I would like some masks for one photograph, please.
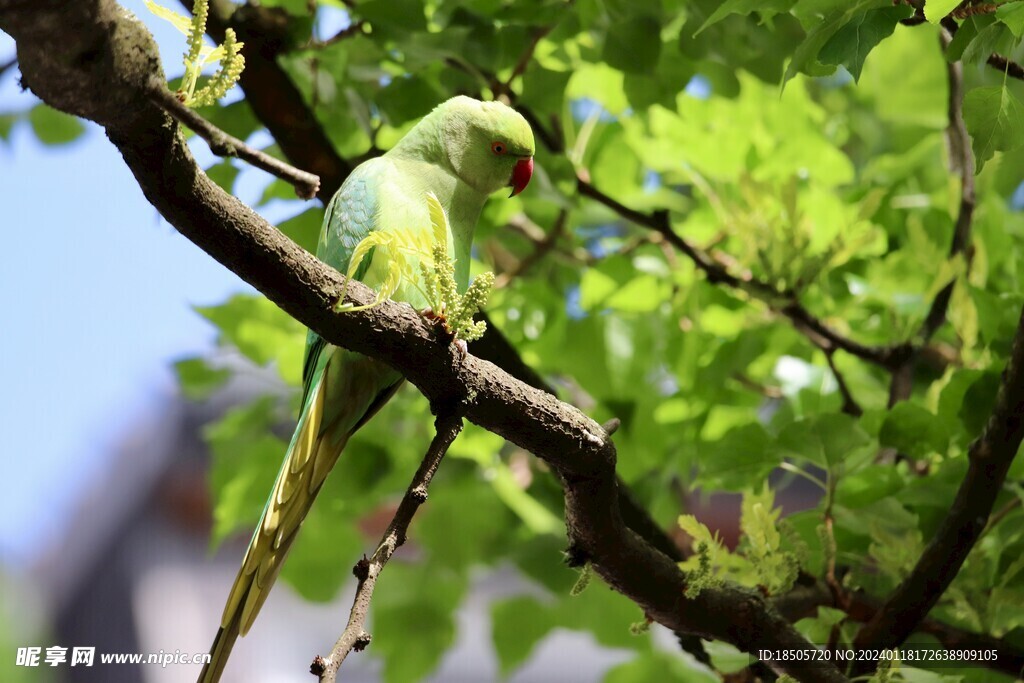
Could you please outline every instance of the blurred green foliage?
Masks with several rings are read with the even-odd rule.
[[[720,556],[733,578],[783,591],[792,583],[793,563],[820,577],[829,561],[849,568],[845,584],[883,598],[904,576],[941,520],[965,471],[965,450],[983,427],[1020,311],[1024,207],[1024,84],[984,64],[991,52],[1020,57],[1024,1],[1000,3],[998,11],[965,18],[944,54],[937,24],[958,2],[926,2],[925,21],[902,25],[914,9],[888,0],[576,0],[365,0],[358,3],[262,0],[288,14],[289,43],[278,57],[339,154],[350,158],[391,146],[425,113],[450,95],[510,96],[541,124],[534,182],[525,194],[489,204],[479,226],[474,269],[518,273],[492,295],[489,314],[528,362],[597,420],[619,417],[619,470],[662,525],[675,526],[682,491],[745,491],[743,538],[735,553]],[[545,597],[513,597],[492,606],[493,637],[502,673],[510,673],[555,627],[588,631],[601,644],[636,651],[636,659],[609,672],[606,681],[690,680],[711,675],[680,653],[665,654],[628,629],[643,616],[634,604],[600,586],[569,596],[577,574],[562,564],[561,494],[542,463],[470,425],[454,446],[411,530],[418,562],[388,566],[374,602],[373,654],[384,658],[387,681],[411,682],[432,672],[455,636],[454,616],[475,568],[513,564],[544,589]],[[401,495],[430,438],[430,416],[425,400],[407,387],[353,439],[321,494],[284,570],[285,579],[312,600],[333,596],[357,557],[377,541],[359,532],[359,520]],[[889,409],[889,371],[839,351],[832,360],[864,414],[850,417],[825,355],[763,300],[714,282],[656,235],[576,192],[577,175],[637,212],[667,211],[671,227],[741,279],[756,279],[793,296],[838,332],[870,346],[914,341],[938,291],[955,281],[947,322],[931,341],[947,361],[919,363],[910,399]],[[1002,522],[987,530],[932,617],[1024,644],[1024,488],[1015,483],[995,495]],[[270,431],[294,411],[295,398],[242,405],[206,431],[214,451],[215,537],[248,532],[260,513],[285,447]],[[201,311],[230,344],[257,365],[273,364],[292,387],[299,383],[304,330],[264,299],[240,296]],[[948,58],[964,61],[963,115],[972,139],[977,175],[970,257],[949,255],[962,189],[948,142]],[[779,467],[822,488],[822,504],[780,520],[765,477]],[[300,204],[281,181],[271,181],[263,201],[292,201],[296,216],[280,227],[306,247],[312,246],[323,210]],[[186,395],[202,398],[224,381],[226,373],[194,358],[177,366]],[[226,131],[243,138],[261,128],[244,100],[201,111]],[[61,143],[77,134],[67,121],[42,108],[29,115],[42,140]],[[515,271],[539,247],[528,231],[507,228],[525,221],[547,236],[562,209],[568,218],[543,258]],[[826,609],[798,626],[819,643],[838,618]],[[358,28],[333,41],[322,30],[346,15]],[[997,680],[999,675],[977,668],[942,671],[969,680]],[[236,171],[220,162],[210,175],[231,191]],[[875,463],[882,447],[905,455],[896,465]],[[822,538],[824,505],[834,520],[833,538]],[[714,647],[715,662],[729,660],[728,648]]]

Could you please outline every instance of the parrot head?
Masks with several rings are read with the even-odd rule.
[[[526,187],[533,174],[534,137],[528,122],[515,110],[499,102],[482,102],[463,95],[448,100],[437,107],[434,113],[440,117],[443,146],[453,169],[460,179],[482,193],[490,194],[506,187],[512,187],[511,197],[517,195]]]

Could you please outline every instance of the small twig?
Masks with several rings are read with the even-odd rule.
[[[377,579],[386,564],[397,549],[405,543],[409,526],[419,506],[426,501],[428,487],[446,452],[463,428],[462,414],[453,412],[446,414],[439,414],[435,422],[436,433],[395,514],[373,555],[368,559],[364,557],[354,567],[353,572],[359,580],[348,622],[343,632],[335,644],[328,658],[317,656],[310,667],[311,673],[318,676],[321,683],[335,683],[339,667],[352,650],[361,651],[369,644],[371,637],[364,627]]]
[[[774,399],[782,398],[784,394],[779,387],[764,384],[756,381],[745,374],[740,372],[736,372],[731,377],[745,388],[749,389],[767,398]]]
[[[537,46],[542,39],[554,28],[554,24],[549,25],[536,28],[532,33],[530,41],[517,62],[508,78],[503,83],[503,89],[506,94],[511,92],[511,84],[516,78],[524,73],[533,57]]]
[[[1024,66],[997,53],[993,53],[987,58],[987,63],[993,67],[1005,73],[1011,77],[1020,80],[1024,80]]]
[[[965,5],[953,10],[949,16],[958,19],[964,19],[974,15],[991,14],[995,13],[999,6],[994,3],[980,3],[972,5]]]
[[[1001,522],[1013,511],[1022,506],[1022,499],[1018,497],[1014,497],[998,510],[991,515],[985,527],[982,532],[980,538],[986,535]]]
[[[948,103],[948,124],[946,132],[951,170],[959,173],[961,182],[959,209],[949,251],[949,259],[961,254],[968,257],[969,267],[969,246],[971,241],[972,221],[975,204],[975,163],[969,135],[962,114],[964,90],[962,63],[946,63],[949,88]],[[945,323],[950,302],[958,280],[954,279],[940,290],[933,301],[917,335],[917,342],[912,352],[901,365],[894,368],[890,384],[889,407],[910,397],[913,387],[913,372],[921,350]],[[947,49],[954,34],[944,25],[940,34],[942,49]]]
[[[0,79],[10,70],[16,66],[18,61],[16,56],[7,61],[0,65]]]
[[[208,142],[210,150],[216,155],[224,157],[237,157],[293,185],[298,196],[304,199],[312,199],[319,190],[320,180],[318,176],[298,169],[261,151],[251,147],[216,127],[187,106],[157,78],[150,82],[147,92],[149,99],[178,121],[186,125]]]
[[[823,350],[837,348],[887,369],[899,366],[910,352],[909,344],[876,347],[864,345],[837,332],[807,310],[792,291],[782,291],[769,284],[750,277],[740,277],[732,273],[703,250],[676,233],[671,227],[667,211],[661,210],[648,214],[628,207],[605,194],[584,179],[579,178],[576,185],[580,194],[594,199],[627,220],[656,231],[670,244],[690,258],[712,283],[724,285],[747,292],[791,320],[795,328]]]
[[[528,121],[535,135],[549,151],[558,154],[564,152],[564,142],[561,138],[561,129],[557,128],[550,132],[547,129],[536,116],[530,108],[518,105],[514,108]]]
[[[319,40],[311,39],[304,45],[304,49],[322,49],[356,36],[361,35],[366,24],[363,20],[359,20],[352,23],[339,31],[333,36],[324,40]]]
[[[494,282],[494,289],[500,289],[506,286],[516,277],[522,274],[551,251],[564,233],[568,213],[567,209],[561,209],[550,231],[545,234],[542,230],[543,237],[538,241],[534,241],[535,247],[531,253],[521,260],[510,270],[499,275]],[[532,242],[536,232],[533,228],[538,228],[524,216],[522,221],[517,221],[523,229],[524,234],[529,234]],[[526,225],[527,221],[532,225]]]
[[[826,498],[822,516],[826,535],[825,543],[827,543],[825,579],[826,584],[831,592],[835,603],[845,607],[844,591],[836,573],[836,555],[838,550],[834,532],[834,523],[833,508],[837,483],[837,477],[830,471],[827,478]]]
[[[843,375],[839,370],[836,365],[833,358],[834,354],[834,350],[824,350],[825,357],[836,381],[843,400],[842,412],[855,417],[859,417],[863,414],[863,410],[853,396],[847,384]]]

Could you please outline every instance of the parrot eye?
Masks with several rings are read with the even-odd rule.
[[[497,141],[491,143],[491,148],[492,152],[497,155],[502,155],[506,153],[507,149],[504,143]]]

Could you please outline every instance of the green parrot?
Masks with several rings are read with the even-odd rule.
[[[527,121],[507,105],[457,96],[441,104],[419,122],[388,153],[357,166],[328,204],[317,249],[319,259],[345,273],[356,245],[373,231],[433,231],[426,195],[433,193],[444,209],[449,222],[448,249],[455,262],[455,279],[460,292],[465,292],[469,279],[470,249],[477,221],[488,195],[511,185],[513,197],[525,188],[533,173],[534,137]],[[237,636],[247,634],[280,571],[286,555],[310,507],[350,436],[379,410],[398,388],[403,376],[385,364],[327,343],[316,333],[308,331],[303,374],[304,393],[298,423],[272,491],[227,600],[220,627],[211,650],[211,662],[200,672],[200,683],[218,682]],[[387,250],[375,249],[360,265],[354,277],[378,289],[388,274]],[[421,309],[428,304],[415,286],[401,283],[391,298]]]

